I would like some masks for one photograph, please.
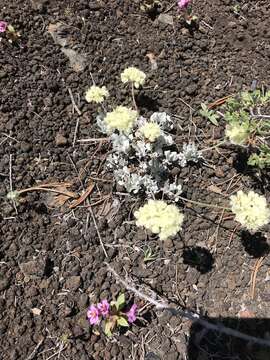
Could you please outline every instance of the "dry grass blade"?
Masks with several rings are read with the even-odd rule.
[[[91,194],[95,186],[95,184],[94,182],[90,182],[87,188],[79,198],[71,203],[69,207],[71,209],[72,209],[78,206],[85,201],[87,197]]]
[[[53,193],[48,203],[48,206],[53,208],[62,206],[71,198],[77,198],[78,196],[78,194],[67,190],[68,189],[64,186],[60,187],[57,187],[57,190],[64,192],[60,194],[58,193]]]
[[[262,265],[263,261],[265,257],[260,257],[256,262],[253,271],[251,275],[251,283],[250,294],[252,299],[254,299],[255,294],[255,290],[257,274],[259,270]]]
[[[207,106],[209,110],[210,109],[211,109],[221,105],[225,103],[229,98],[233,96],[234,95],[229,95],[224,97],[220,99],[219,99],[212,103]]]

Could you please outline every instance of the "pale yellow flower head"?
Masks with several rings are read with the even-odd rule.
[[[229,139],[231,143],[238,145],[242,145],[248,140],[249,134],[249,130],[246,124],[242,124],[232,123],[226,126],[225,134]]]
[[[147,122],[149,123],[145,123],[139,130],[140,133],[147,139],[151,142],[153,142],[161,135],[161,131],[160,127],[157,123],[151,122]]]
[[[134,213],[135,218],[137,219],[136,224],[138,226],[142,226],[156,234],[159,234],[160,239],[163,240],[167,239],[168,237],[176,235],[180,231],[183,222],[184,216],[178,209],[175,205],[168,205],[165,201],[159,200],[149,200],[144,206]]]
[[[102,103],[105,99],[105,98],[109,96],[109,92],[107,90],[105,86],[101,87],[100,87],[93,85],[87,91],[85,97],[86,101],[89,102]]]
[[[130,82],[134,84],[135,88],[138,88],[143,85],[146,77],[145,73],[135,67],[127,67],[121,74],[121,80],[123,83],[127,83]]]
[[[135,111],[129,108],[122,106],[118,106],[111,112],[107,113],[106,118],[105,116],[104,121],[107,126],[109,130],[114,130],[116,129],[120,131],[120,132],[129,133],[133,126],[138,116],[138,115],[137,111]]]
[[[270,218],[270,210],[267,205],[265,197],[258,194],[253,191],[249,191],[248,193],[245,193],[241,190],[234,195],[230,197],[231,211],[235,214],[235,218],[238,222],[249,230],[257,231],[261,227],[265,225],[269,222]]]

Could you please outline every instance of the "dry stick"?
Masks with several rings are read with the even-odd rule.
[[[108,258],[108,255],[105,248],[99,231],[95,218],[91,205],[89,203],[89,211],[91,215],[92,219],[94,223],[94,225],[96,229],[100,243],[102,247],[105,257]]]
[[[255,267],[254,265],[254,270],[251,277],[251,285],[250,294],[252,299],[254,299],[255,295],[255,290],[257,274],[262,264],[265,257],[260,257],[256,262]]]
[[[230,209],[223,206],[221,206],[209,204],[204,203],[195,201],[188,199],[187,199],[183,197],[179,196],[177,197],[183,201],[189,202],[193,204],[198,205],[202,207],[206,207],[219,209],[226,210],[230,211]]]
[[[68,87],[68,91],[72,102],[72,104],[74,108],[78,114],[80,117],[82,113],[81,112],[77,106],[74,99],[71,89]]]
[[[74,109],[76,110],[79,116],[81,116],[82,113],[81,112],[75,102],[72,92],[70,88],[68,88],[68,91],[72,102],[73,108]],[[79,118],[77,118],[74,132],[73,141],[72,145],[74,148],[76,141],[76,140],[79,124]]]
[[[27,192],[36,191],[43,191],[52,192],[64,195],[68,197],[71,197],[76,198],[70,194],[72,193],[70,193],[63,191],[55,189],[48,188],[42,187],[30,187],[32,188],[28,188],[16,191],[19,195]]]
[[[12,154],[10,154],[9,159],[9,180],[10,192],[13,192],[12,175]],[[12,203],[15,211],[16,213],[17,215],[18,213],[17,208],[14,199],[12,199]]]
[[[44,341],[44,337],[43,339],[41,339],[30,355],[28,356],[26,360],[32,360],[35,356],[39,348],[43,342]]]
[[[109,139],[107,138],[89,138],[87,139],[82,139],[76,141],[78,142],[82,142],[80,143],[87,142],[96,142],[109,141]]]
[[[106,263],[109,272],[128,290],[132,292],[140,298],[150,303],[155,306],[159,310],[166,310],[170,311],[174,315],[179,315],[190,320],[195,323],[197,323],[202,326],[209,330],[220,332],[227,335],[239,338],[246,341],[255,343],[263,346],[270,347],[270,341],[262,339],[242,333],[242,332],[226,327],[219,323],[213,324],[202,318],[200,318],[199,314],[186,310],[181,310],[171,306],[166,302],[160,302],[155,300],[149,296],[141,292],[131,285],[128,285],[132,282],[130,280],[126,281],[122,279],[108,263]]]

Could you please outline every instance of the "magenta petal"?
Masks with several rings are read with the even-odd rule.
[[[87,313],[87,317],[91,325],[95,325],[99,323],[100,320],[99,317],[100,314],[98,309],[95,305],[91,305],[88,310]]]
[[[103,300],[97,305],[98,309],[102,316],[107,316],[109,313],[110,305],[106,299]]]
[[[128,322],[131,323],[135,322],[137,317],[137,307],[139,307],[135,304],[133,304],[128,312],[127,311]]]
[[[3,21],[0,21],[0,32],[5,32],[7,27],[7,22]]]
[[[178,7],[181,9],[183,9],[187,7],[190,2],[190,0],[179,0],[178,3]]]

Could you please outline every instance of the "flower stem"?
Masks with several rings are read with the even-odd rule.
[[[227,141],[223,140],[225,141],[222,141],[215,145],[208,148],[207,148],[200,150],[200,152],[204,152],[207,151],[217,148],[222,145],[227,144]]]
[[[138,109],[135,98],[134,86],[132,82],[131,84],[131,91],[132,97],[133,105],[136,111],[138,111]]]
[[[180,196],[179,195],[179,199],[183,200],[181,201],[189,202],[193,204],[198,205],[202,207],[206,207],[219,209],[226,210],[230,211],[230,208],[227,208],[222,206],[210,204],[200,202],[192,200],[187,199]]]

